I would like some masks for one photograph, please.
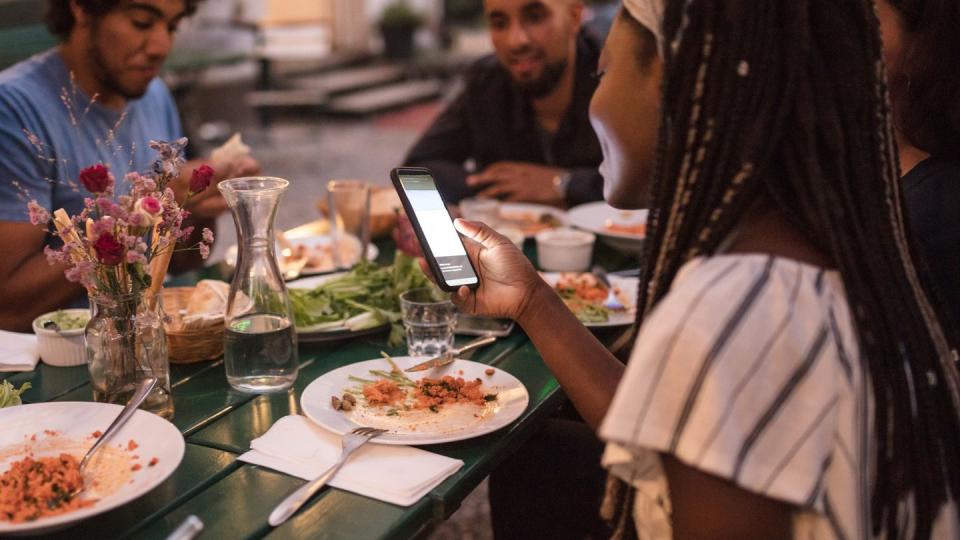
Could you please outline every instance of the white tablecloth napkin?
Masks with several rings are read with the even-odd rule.
[[[368,443],[355,452],[329,483],[331,486],[401,506],[410,506],[463,466],[461,461],[408,446],[384,445]],[[261,437],[251,441],[251,450],[237,459],[269,468],[308,480],[316,478],[334,464],[341,452],[341,437],[317,426],[304,416],[292,415],[280,419]]]
[[[0,330],[0,372],[23,371],[34,370],[39,358],[37,339],[36,335],[32,334],[17,333]]]

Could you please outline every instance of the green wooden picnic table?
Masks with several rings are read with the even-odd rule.
[[[425,536],[434,526],[448,518],[491,471],[535,433],[541,421],[556,412],[565,397],[529,339],[517,328],[512,334],[475,353],[471,360],[493,365],[514,375],[526,386],[530,397],[528,408],[516,422],[496,432],[477,438],[453,443],[424,446],[429,451],[462,460],[466,465],[412,506],[400,507],[334,488],[325,488],[291,519],[275,529],[266,524],[268,514],[289,492],[303,484],[303,480],[235,459],[249,449],[250,441],[264,434],[278,419],[291,414],[302,414],[299,399],[306,385],[326,372],[351,363],[379,357],[381,349],[396,355],[406,354],[404,348],[387,348],[385,334],[326,344],[302,344],[299,349],[300,372],[294,387],[285,393],[254,395],[234,391],[226,381],[222,360],[171,365],[172,390],[176,411],[172,420],[187,442],[184,459],[174,473],[151,492],[128,504],[92,518],[51,537],[164,538],[193,513],[205,523],[201,538],[412,538]],[[16,385],[29,380],[34,387],[23,396],[26,403],[54,401],[93,401],[86,366],[62,368],[39,363],[35,370],[5,377]],[[615,252],[598,244],[594,259],[612,269],[637,266],[634,258]],[[392,241],[379,242],[382,263],[391,261],[394,250]],[[188,282],[218,274],[215,267],[179,279]],[[535,247],[528,241],[524,251],[535,261]],[[619,331],[600,335],[603,340],[613,340]]]

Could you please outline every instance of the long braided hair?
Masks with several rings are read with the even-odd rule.
[[[751,207],[764,201],[775,206],[837,265],[845,286],[876,404],[877,474],[873,500],[874,532],[885,529],[889,538],[899,537],[904,516],[900,509],[912,500],[917,537],[927,537],[945,499],[960,497],[960,380],[948,342],[919,284],[904,230],[895,152],[876,15],[871,0],[668,0],[664,18],[665,60],[660,141],[651,193],[652,201],[639,306],[646,315],[666,293],[679,268],[693,256],[714,254]]]

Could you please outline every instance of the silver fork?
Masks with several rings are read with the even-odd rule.
[[[137,385],[133,394],[128,402],[115,419],[94,443],[82,459],[78,468],[81,478],[92,457],[117,431],[123,427],[136,411],[141,403],[146,399],[158,383],[158,379],[152,377],[141,380]],[[75,489],[67,497],[71,499],[77,496],[86,489],[89,483],[83,482],[80,487]]]
[[[275,527],[280,525],[293,515],[308,500],[336,474],[351,454],[371,439],[377,437],[387,430],[364,427],[360,427],[344,435],[342,439],[342,452],[337,462],[326,471],[315,479],[302,486],[285,498],[271,513],[268,518],[268,523]]]

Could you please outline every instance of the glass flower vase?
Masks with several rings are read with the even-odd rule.
[[[125,405],[141,380],[150,377],[158,378],[158,384],[139,408],[169,419],[173,417],[174,409],[171,392],[166,338],[163,323],[163,317],[159,302],[152,306],[143,293],[106,298],[90,298],[92,316],[85,329],[86,355],[94,401]]]

